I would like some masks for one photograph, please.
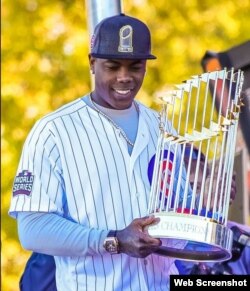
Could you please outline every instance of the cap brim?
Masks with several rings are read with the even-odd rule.
[[[90,53],[91,56],[96,58],[107,59],[125,59],[144,60],[157,59],[157,57],[151,54],[147,55],[138,55],[140,54],[134,55],[121,55],[116,54],[114,55],[110,54],[106,54]]]

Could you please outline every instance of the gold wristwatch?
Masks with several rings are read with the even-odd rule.
[[[104,241],[103,246],[107,252],[109,252],[111,254],[118,254],[119,252],[119,244],[118,240],[116,236],[116,231],[110,230],[105,240]]]

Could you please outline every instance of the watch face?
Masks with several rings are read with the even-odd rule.
[[[110,253],[118,253],[118,243],[117,238],[113,237],[111,238],[106,238],[104,242],[104,248]]]

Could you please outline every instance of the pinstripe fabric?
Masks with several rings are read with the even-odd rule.
[[[131,157],[128,153],[127,145],[123,138],[108,121],[84,103],[81,99],[77,99],[54,112],[46,116],[36,123],[25,142],[17,173],[27,170],[35,176],[31,195],[17,195],[12,198],[9,214],[14,217],[21,211],[54,212],[89,228],[89,238],[93,229],[104,230],[125,228],[134,218],[146,216],[150,187],[147,175],[147,169],[150,160],[155,153],[158,131],[158,118],[157,113],[139,103],[140,113],[137,138]],[[55,257],[57,269],[56,275],[58,290],[132,290],[168,290],[168,275],[178,273],[172,259],[154,255],[150,255],[145,259],[139,259],[120,254],[111,256],[104,251],[101,240],[98,246],[94,246],[90,239],[86,247],[97,250],[83,257]]]

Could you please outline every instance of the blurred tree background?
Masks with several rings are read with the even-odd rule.
[[[17,238],[16,221],[8,216],[12,185],[23,144],[28,132],[38,118],[66,103],[87,93],[91,88],[90,76],[88,62],[89,37],[85,4],[84,0],[58,0],[54,1],[42,0],[2,0],[2,83],[1,130],[2,144],[1,148],[2,164],[1,202],[2,286],[2,291],[18,291],[18,282],[30,252],[24,251]],[[160,0],[156,1],[138,0],[123,0],[123,6],[124,13],[140,18],[148,24],[152,33],[153,53],[158,56],[157,61],[148,61],[148,71],[139,99],[148,106],[156,107],[153,97],[157,91],[163,91],[168,87],[202,72],[200,61],[207,50],[223,51],[247,41],[249,37],[250,17],[250,0],[216,0],[191,0],[187,1],[179,0]]]

